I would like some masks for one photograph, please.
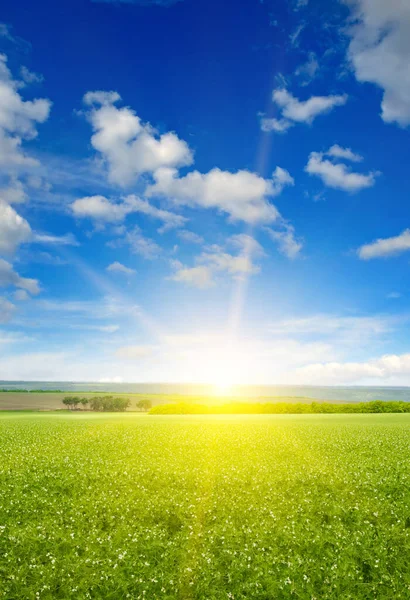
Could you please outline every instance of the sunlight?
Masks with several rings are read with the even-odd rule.
[[[226,381],[222,381],[219,383],[215,383],[213,387],[211,392],[214,397],[228,397],[232,396],[232,390],[233,386],[232,382]]]

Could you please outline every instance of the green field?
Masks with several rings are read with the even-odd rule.
[[[0,420],[0,596],[8,600],[71,598],[200,600],[245,599],[276,600],[284,599],[326,600],[410,598],[410,415],[151,416],[134,414],[1,413]]]

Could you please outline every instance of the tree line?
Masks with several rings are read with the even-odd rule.
[[[159,415],[182,414],[320,414],[355,413],[410,413],[410,402],[396,401],[377,401],[357,403],[334,403],[322,402],[300,403],[257,403],[235,402],[223,404],[216,404],[178,403],[157,405],[149,411],[149,414]]]
[[[74,411],[79,410],[89,410],[99,412],[124,412],[130,407],[131,403],[128,398],[109,396],[98,396],[90,398],[74,396],[66,396],[62,401],[65,406],[70,410]],[[140,411],[148,411],[152,406],[152,401],[149,399],[140,399],[136,404],[137,409]]]

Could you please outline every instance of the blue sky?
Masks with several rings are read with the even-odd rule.
[[[217,1],[207,0],[119,1],[63,0],[59,2],[18,0],[3,7],[0,45],[0,379],[151,381],[233,383],[410,384],[409,310],[410,212],[408,197],[410,186],[410,7],[399,0],[267,0]]]

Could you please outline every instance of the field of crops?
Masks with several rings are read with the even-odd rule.
[[[72,598],[195,600],[252,599],[268,600],[295,599],[311,600],[410,599],[410,415],[271,415],[241,416],[169,416],[44,413],[0,413],[0,597],[10,600]]]

